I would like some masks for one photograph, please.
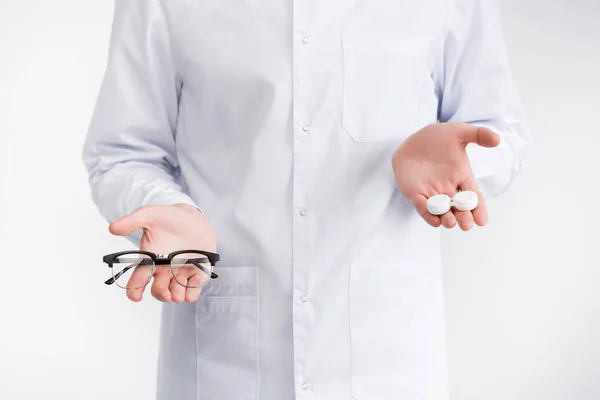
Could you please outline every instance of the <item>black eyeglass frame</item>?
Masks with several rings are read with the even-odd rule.
[[[188,262],[190,262],[212,278],[213,279],[219,278],[217,274],[208,270],[208,269],[200,264],[208,261],[213,268],[220,259],[220,254],[199,250],[180,250],[167,254],[157,254],[152,252],[140,250],[130,250],[113,253],[103,256],[103,262],[107,263],[109,268],[113,269],[113,265],[116,259],[121,256],[131,254],[140,254],[148,256],[153,261],[154,265],[170,265],[173,259],[180,254],[195,254],[204,255],[206,258],[188,259]],[[119,276],[115,277],[113,276],[104,283],[107,285],[111,285],[116,282]]]

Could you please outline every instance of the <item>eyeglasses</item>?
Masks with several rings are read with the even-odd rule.
[[[190,288],[204,287],[211,279],[215,279],[219,276],[213,272],[214,267],[220,258],[220,254],[197,250],[181,250],[166,254],[157,254],[145,251],[124,251],[103,256],[103,262],[107,263],[112,272],[112,277],[105,282],[106,286],[114,284],[125,289],[136,289],[144,287],[149,283],[156,270],[156,266],[163,267],[168,265],[169,271],[178,284]]]

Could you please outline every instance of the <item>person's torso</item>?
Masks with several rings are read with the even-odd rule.
[[[392,153],[408,135],[437,120],[438,98],[431,75],[439,56],[448,0],[402,1],[250,1],[164,0],[176,63],[183,82],[176,136],[182,183],[216,228],[222,261],[215,267],[219,274],[195,304],[168,305],[164,308],[159,386],[159,399],[289,400],[293,398],[333,400],[364,399],[445,400],[445,367],[442,290],[438,231],[427,226],[397,189],[391,165]]]

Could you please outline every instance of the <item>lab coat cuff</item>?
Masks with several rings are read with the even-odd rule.
[[[148,199],[143,205],[166,205],[183,204],[187,204],[196,207],[200,212],[204,214],[204,212],[193,200],[190,196],[182,192],[161,192]]]
[[[473,174],[478,183],[480,189],[484,197],[492,196],[496,194],[496,181],[503,166],[501,161],[504,148],[507,144],[502,132],[497,128],[489,124],[483,123],[473,123],[469,125],[480,127],[484,127],[489,129],[501,137],[501,142],[496,148],[486,148],[472,143],[467,146],[466,150]]]

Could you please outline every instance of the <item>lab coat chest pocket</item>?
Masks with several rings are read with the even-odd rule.
[[[256,266],[217,266],[214,271],[220,276],[211,282],[203,291],[196,303],[196,340],[198,380],[198,400],[212,399],[244,400],[255,399],[258,382],[258,348],[257,344],[258,326],[258,283]]]
[[[342,38],[343,54],[343,99],[342,124],[349,135],[357,142],[375,142],[398,141],[418,130],[419,114],[422,101],[425,95],[426,80],[430,78],[430,71],[426,63],[428,43],[424,38],[372,38],[356,36],[347,36]]]
[[[417,275],[386,265],[351,263],[350,268],[349,301],[351,360],[351,390],[355,400],[382,400],[392,398],[423,399],[421,389],[428,384],[423,382],[425,365],[422,361],[423,356],[420,335],[424,334],[424,315],[421,315],[420,304],[424,302],[421,295],[424,289],[424,280]]]

